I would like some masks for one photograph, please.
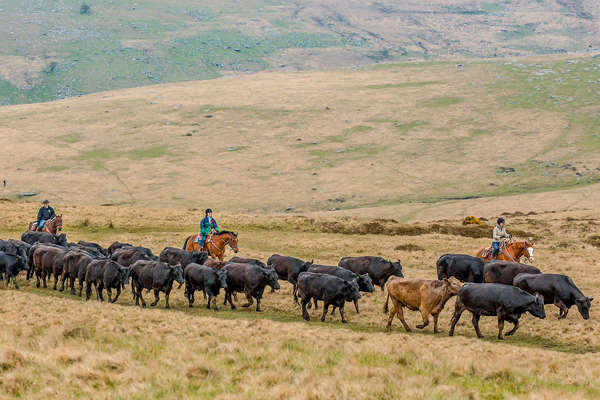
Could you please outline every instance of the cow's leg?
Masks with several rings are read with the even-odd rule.
[[[337,308],[336,304],[335,306],[334,304],[332,308],[331,315],[333,316],[335,311]]]
[[[87,281],[89,282],[86,282],[86,301],[88,301],[91,296],[91,282]]]
[[[254,303],[254,300],[249,291],[246,290],[245,294],[247,299],[247,303],[241,306],[246,308],[250,306]]]
[[[54,277],[54,281],[53,290],[57,291],[56,290],[58,289],[57,285],[58,285],[59,276],[57,272],[55,272],[53,273]]]
[[[292,283],[293,285],[293,296],[294,304],[298,305],[299,304],[298,300],[297,291],[297,283],[295,282],[289,282]],[[287,280],[289,281],[289,279]]]
[[[358,305],[358,299],[356,299],[353,301],[354,303],[357,314],[361,314],[360,313]]]
[[[67,279],[68,275],[65,270],[62,274],[61,277],[61,285],[59,291],[62,292],[64,291],[65,286],[65,282]]]
[[[104,285],[104,284],[101,280],[100,282],[96,284],[96,288],[97,294],[98,299],[102,302],[104,301],[103,293]]]
[[[498,340],[503,340],[503,336],[504,320],[501,312],[498,312]]]
[[[348,321],[345,319],[344,310],[344,303],[342,303],[342,304],[339,308],[339,312],[341,316],[341,319],[342,323],[346,323]]]
[[[115,297],[112,301],[112,303],[115,303],[119,297],[121,293],[121,285],[118,285],[117,288],[117,293]]]
[[[256,297],[257,306],[256,309],[257,312],[261,312],[262,311],[260,307],[261,300],[262,296],[262,294],[258,294]]]
[[[16,276],[13,276],[12,278],[13,284],[15,289],[19,289],[19,285],[18,287]],[[7,275],[8,277],[8,274]]]
[[[559,315],[558,319],[562,319],[566,318],[568,311],[568,309],[562,300],[556,296],[555,295],[553,304],[559,308]]]
[[[432,314],[432,315],[434,322],[434,333],[439,333],[438,326],[438,320],[439,314]]]
[[[465,309],[465,308],[461,301],[457,298],[455,305],[455,310],[452,317],[450,330],[449,331],[449,336],[453,336],[455,327]]]
[[[136,285],[137,296],[139,299],[143,308],[144,308],[147,306],[145,301],[143,298],[142,293],[143,289],[141,286],[141,284],[137,284],[139,285]],[[136,301],[137,303],[137,300]]]
[[[47,274],[45,270],[41,270],[43,271],[41,272],[42,278],[43,288],[47,288],[46,278]]]
[[[36,287],[39,288],[41,284],[40,278],[41,276],[41,272],[38,270],[35,271],[36,281]]]
[[[404,318],[403,310],[403,306],[398,302],[394,299],[392,299],[396,309],[396,314],[398,319],[400,320],[404,327],[407,332],[412,332],[411,328],[409,327]]]
[[[329,303],[325,300],[324,299],[323,312],[321,318],[321,322],[324,322],[328,311],[329,305]]]
[[[302,298],[302,303],[301,301],[302,307],[302,315],[304,320],[309,321],[310,319],[309,315],[306,308],[307,304],[310,303],[311,298],[308,296]]]
[[[169,288],[165,293],[166,304],[165,308],[169,309],[170,307],[169,302],[169,298],[171,289]]]
[[[82,297],[83,285],[84,282],[81,278],[79,281],[79,289],[78,296],[81,297]]]
[[[506,333],[506,336],[510,336],[512,335],[516,332],[519,327],[519,320],[517,319],[515,323],[514,321],[514,325],[513,327],[510,331]]]
[[[386,331],[390,332],[394,316],[396,315],[397,311],[398,303],[394,300],[393,299],[391,309],[389,309],[388,322],[387,321]]]
[[[112,298],[112,289],[109,285],[106,290],[107,290],[108,300],[109,303],[113,303]]]
[[[483,336],[480,331],[478,323],[479,323],[480,315],[478,314],[473,313],[472,322],[478,338],[483,338]]]
[[[425,327],[429,325],[429,311],[423,307],[421,307],[420,310],[423,320],[423,324],[417,325],[416,324],[416,328],[420,329],[424,329]]]
[[[236,309],[236,306],[233,304],[232,299],[232,292],[230,291],[228,291],[228,293],[227,297],[230,304],[232,310]]]
[[[159,296],[160,290],[158,289],[154,289],[154,291],[155,301],[149,305],[152,307],[153,307],[157,305],[159,301]]]
[[[193,308],[194,299],[195,301],[194,296],[195,288],[189,287],[189,289],[186,285],[186,293],[188,300],[190,309],[192,306]]]

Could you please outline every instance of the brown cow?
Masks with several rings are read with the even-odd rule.
[[[404,319],[403,306],[411,310],[421,312],[423,320],[423,324],[415,326],[419,329],[425,328],[429,323],[429,314],[433,315],[434,325],[434,333],[439,333],[438,326],[438,318],[439,314],[443,309],[446,302],[453,296],[457,294],[463,284],[454,277],[441,280],[405,279],[393,278],[386,283],[386,287],[388,295],[384,308],[384,312],[388,312],[388,303],[391,296],[392,302],[392,307],[388,318],[387,331],[391,331],[391,326],[394,315],[397,315],[407,332],[412,332]]]
[[[521,273],[534,274],[541,274],[541,271],[537,268],[533,266],[525,264],[499,260],[486,263],[483,270],[484,280],[485,283],[496,283],[508,285],[513,285],[513,281],[516,276]]]
[[[214,259],[209,258],[203,262],[203,265],[217,270],[221,270],[224,266],[228,264],[230,262],[225,261],[221,261]]]

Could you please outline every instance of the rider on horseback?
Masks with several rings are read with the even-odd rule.
[[[38,210],[37,221],[36,231],[41,231],[46,221],[51,219],[55,217],[55,213],[54,208],[50,207],[49,202],[48,200],[44,200],[42,204],[43,204],[39,211]]]
[[[216,220],[212,216],[212,211],[210,208],[205,210],[205,217],[201,220],[200,227],[200,231],[199,235],[200,239],[196,238],[196,241],[199,241],[199,248],[202,249],[207,238],[211,233],[213,231],[218,233],[219,229]]]
[[[505,219],[500,216],[497,220],[497,224],[493,230],[493,240],[492,244],[493,250],[493,259],[497,259],[498,255],[499,255],[500,249],[504,247],[506,243],[512,239],[512,235],[508,234],[505,229]]]

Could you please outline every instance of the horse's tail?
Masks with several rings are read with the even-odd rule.
[[[387,296],[385,304],[383,310],[384,313],[388,313],[389,312],[389,308],[388,305],[390,296],[389,294],[389,290],[387,293]]]
[[[192,235],[191,235],[187,237],[184,242],[182,249],[184,249],[185,250],[187,246],[187,244],[190,239]]]

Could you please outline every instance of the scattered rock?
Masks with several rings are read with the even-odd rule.
[[[192,133],[190,132],[187,133],[183,136],[191,137],[192,135]]]
[[[211,118],[214,116],[210,114],[207,114],[203,116],[206,118]]]
[[[296,141],[302,141],[302,138],[297,138]]]
[[[288,212],[295,210],[294,209],[293,207],[289,206],[285,208],[285,211]]]
[[[233,151],[237,150],[237,146],[230,146],[232,147],[228,147],[227,150],[228,151]]]

